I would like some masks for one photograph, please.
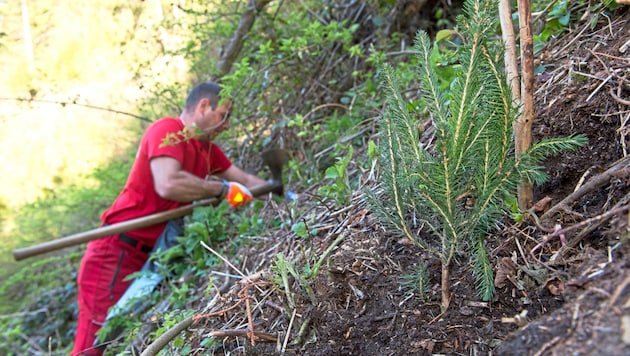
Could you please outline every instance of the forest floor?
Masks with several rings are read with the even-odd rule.
[[[588,355],[630,355],[630,250],[628,220],[630,166],[626,146],[630,117],[630,13],[625,9],[618,18],[601,19],[593,30],[586,21],[569,34],[549,42],[535,64],[546,68],[537,77],[535,98],[536,118],[533,131],[534,140],[584,133],[590,142],[578,152],[563,154],[545,162],[549,183],[535,189],[536,212],[545,226],[565,229],[566,245],[557,237],[534,249],[550,233],[529,219],[519,223],[506,219],[488,241],[496,279],[496,296],[487,303],[478,298],[465,255],[452,268],[450,306],[444,314],[440,313],[440,262],[416,246],[393,237],[371,213],[363,199],[362,189],[378,189],[373,171],[355,171],[362,183],[348,208],[336,212],[312,198],[302,203],[312,205],[302,216],[318,216],[308,228],[318,230],[310,239],[298,239],[293,232],[280,230],[241,252],[248,257],[238,268],[245,274],[253,273],[249,279],[219,288],[221,296],[198,300],[190,309],[197,310],[185,335],[193,354],[227,354],[372,355],[425,355],[434,354],[463,355]],[[316,267],[320,256],[323,262],[314,278],[287,278],[288,292],[271,282],[271,263],[280,252],[299,275],[306,276],[303,266]],[[427,261],[432,282],[424,301],[407,282],[420,261]],[[286,215],[285,206],[269,205],[272,214]],[[305,197],[314,195],[318,187],[311,187],[300,193]],[[216,341],[211,352],[206,341],[211,335]],[[147,348],[140,339],[135,347]],[[255,336],[246,333],[252,327]]]

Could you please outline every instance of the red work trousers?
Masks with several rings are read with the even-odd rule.
[[[94,349],[93,345],[97,332],[104,323],[109,308],[117,302],[128,287],[132,281],[124,281],[125,277],[140,270],[148,258],[148,254],[119,240],[117,235],[88,242],[78,275],[78,305],[79,309],[74,348],[71,355],[102,355],[103,350]]]

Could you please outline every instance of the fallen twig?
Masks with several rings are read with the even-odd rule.
[[[251,345],[254,346],[255,344],[255,336],[254,323],[252,314],[249,290],[252,287],[256,287],[262,285],[270,284],[272,282],[264,281],[257,282],[250,283],[242,288],[239,292],[238,295],[241,299],[245,301],[247,317],[249,330],[247,335],[249,336]]]
[[[224,314],[240,305],[243,301],[248,302],[248,298],[242,298],[229,308],[210,313],[202,314],[195,314],[188,317],[168,330],[147,347],[141,354],[141,356],[154,356],[161,350],[174,338],[182,331],[186,329],[196,322],[201,319]],[[263,273],[257,273],[251,276],[244,276],[242,280],[238,282],[239,284],[248,283],[241,290],[238,295],[242,297],[243,291],[247,291],[250,287],[271,283],[266,281],[254,282],[262,277]],[[244,332],[249,332],[251,339],[257,337],[266,338],[268,334],[254,332],[253,327],[253,323],[250,319],[250,326],[248,330],[244,330]],[[217,293],[213,299],[209,303],[210,307],[214,306],[219,299],[220,293]],[[250,312],[247,314],[251,316]]]
[[[551,237],[559,236],[563,247],[564,246],[566,245],[565,234],[565,233],[560,231],[562,231],[562,229],[560,224],[556,224],[553,231],[548,235],[543,238],[543,241],[538,244],[533,248],[531,249],[530,253],[535,259],[535,251],[540,248],[541,248],[548,243],[553,238]]]
[[[601,82],[590,95],[586,98],[585,102],[589,102],[600,90],[601,88],[613,78],[614,74],[611,74]]]
[[[630,209],[630,205],[623,205],[612,209],[603,214],[593,217],[574,225],[556,231],[550,234],[545,237],[545,241],[548,241],[551,237],[558,236],[561,234],[565,234],[568,232],[593,223],[606,221],[607,219],[616,214],[628,211]],[[562,254],[566,251],[576,246],[581,240],[585,235],[581,234],[580,236],[573,239],[567,244],[562,247],[560,254]]]
[[[621,104],[625,105],[630,106],[630,100],[626,100],[621,98],[616,95],[612,89],[611,90],[610,88],[609,93],[614,100]]]
[[[241,277],[246,278],[247,276],[236,267],[228,260],[209,246],[203,241],[200,241],[200,244],[209,251],[211,252],[229,266],[237,272]]]
[[[161,350],[174,338],[182,331],[188,328],[193,322],[193,315],[191,315],[174,326],[161,335],[142,352],[139,356],[154,356]]]
[[[577,190],[572,193],[557,204],[552,207],[544,214],[540,217],[540,221],[544,223],[549,220],[556,213],[560,211],[569,211],[571,205],[585,195],[599,188],[610,181],[610,179],[614,176],[621,170],[628,167],[630,160],[630,155],[619,160],[612,165],[604,172],[596,176],[583,185]]]
[[[598,220],[596,224],[593,224],[583,230],[576,236],[570,240],[568,244],[561,249],[560,254],[564,254],[568,250],[574,248],[583,238],[589,234],[594,230],[602,223],[607,220],[602,219]],[[630,194],[628,194],[618,202],[610,211],[617,209],[623,206],[627,206],[630,201]]]
[[[607,307],[608,308],[612,307],[627,285],[630,284],[630,276],[627,276],[616,289],[615,289],[608,302]]]
[[[292,326],[296,315],[296,309],[294,309],[289,323],[284,341],[282,345],[281,353],[285,353],[288,340],[291,333]]]
[[[239,300],[236,302],[231,306],[227,308],[216,311],[211,313],[197,314],[193,316],[193,321],[196,322],[201,319],[203,319],[221,315],[223,315],[239,306],[243,301],[244,300]]]
[[[272,342],[277,342],[277,336],[267,333],[260,332],[256,332],[250,333],[250,331],[245,329],[229,329],[227,330],[218,330],[209,332],[207,336],[219,338],[224,337],[248,337],[251,333],[255,337],[265,341]]]

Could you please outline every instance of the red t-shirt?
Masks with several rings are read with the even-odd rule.
[[[150,167],[150,159],[161,156],[169,156],[180,162],[182,169],[193,174],[198,177],[204,178],[209,174],[215,174],[223,172],[233,164],[216,144],[191,139],[177,144],[160,147],[162,143],[169,133],[178,133],[185,127],[179,118],[162,118],[149,126],[143,136],[133,165],[125,187],[109,209],[102,214],[101,219],[105,224],[112,224],[137,218],[173,209],[189,203],[183,203],[165,199],[158,195],[154,188],[154,182]],[[165,227],[166,222],[127,232],[126,233],[152,246]]]

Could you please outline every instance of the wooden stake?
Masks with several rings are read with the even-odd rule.
[[[529,0],[518,0],[519,25],[521,56],[521,99],[523,107],[522,114],[516,122],[514,126],[515,144],[515,150],[517,155],[523,153],[531,146],[532,138],[532,126],[534,119],[533,94],[534,90],[533,57],[533,40],[531,26],[531,9]],[[531,182],[527,181],[523,181],[518,188],[518,205],[521,210],[525,210],[532,206],[533,202],[533,188]]]
[[[502,32],[502,36],[505,46],[505,50],[504,61],[509,84],[511,89],[513,100],[516,105],[520,106],[521,102],[520,91],[520,78],[518,68],[518,59],[516,49],[514,26],[512,19],[512,13],[509,0],[500,0],[499,5],[499,15]]]

